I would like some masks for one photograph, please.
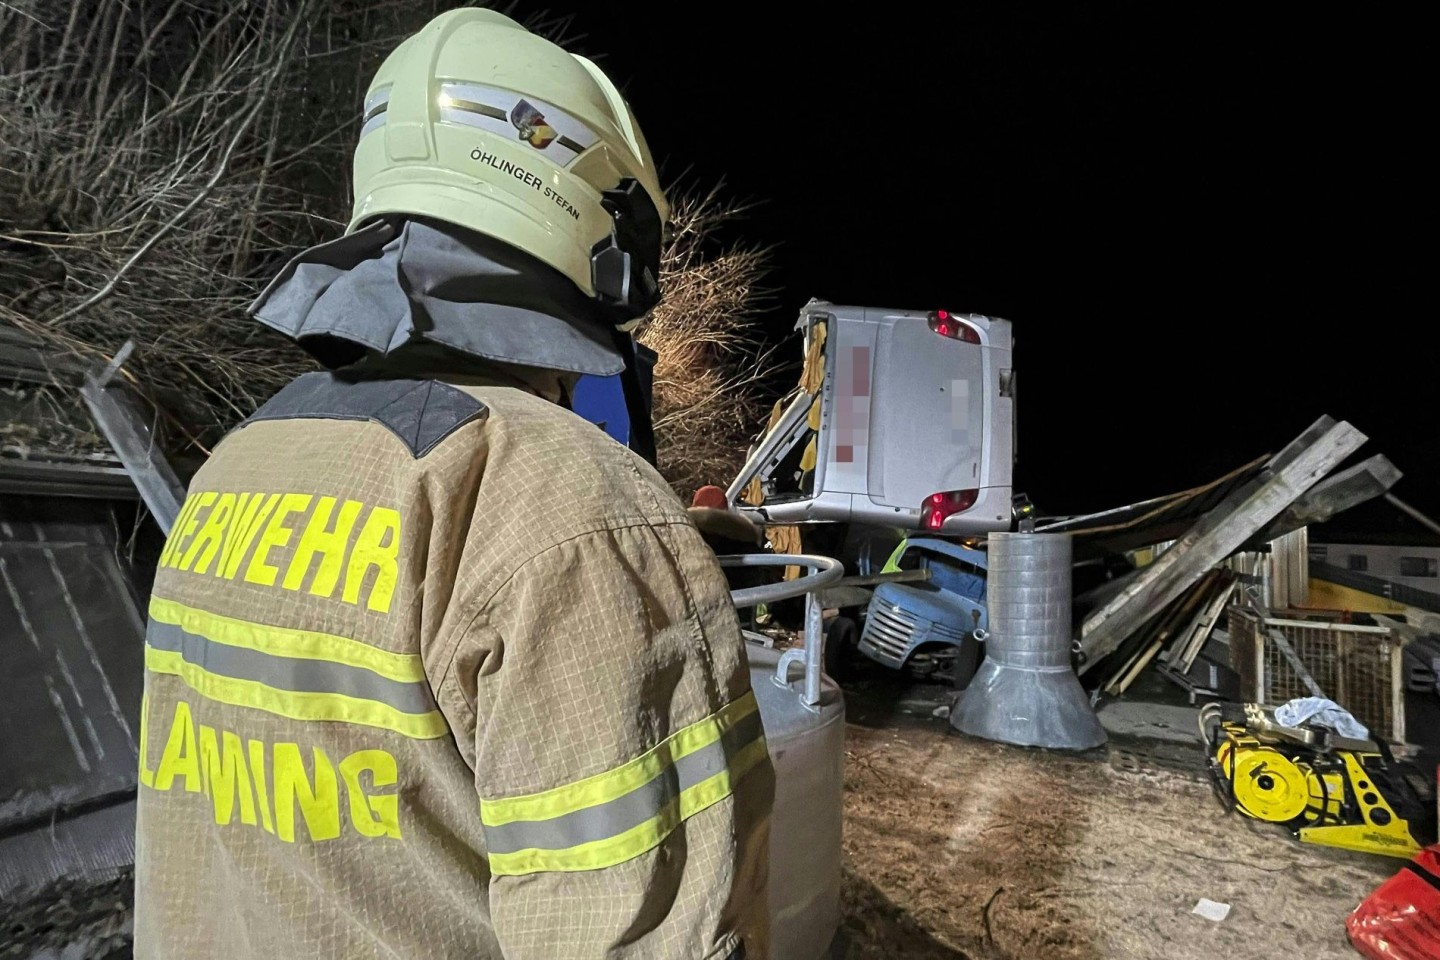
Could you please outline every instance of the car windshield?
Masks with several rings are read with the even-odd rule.
[[[926,552],[921,555],[921,565],[930,571],[929,582],[933,587],[975,600],[983,600],[985,595],[986,577],[985,571],[968,562],[950,557]]]

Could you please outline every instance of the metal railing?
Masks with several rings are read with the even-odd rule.
[[[722,567],[799,566],[815,571],[793,580],[732,591],[732,603],[741,609],[763,603],[771,603],[806,595],[804,650],[790,649],[781,654],[773,681],[781,687],[790,687],[789,670],[791,664],[803,661],[805,672],[801,701],[808,708],[815,709],[819,705],[823,667],[822,609],[815,592],[830,586],[843,577],[845,569],[840,561],[827,557],[811,555],[771,554],[720,555],[719,560]]]

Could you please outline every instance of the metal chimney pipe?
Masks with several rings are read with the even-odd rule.
[[[1070,535],[1054,533],[994,533],[988,537],[988,619],[990,630],[983,664],[952,710],[951,725],[963,733],[1008,743],[1074,750],[1089,749],[1103,744],[1107,738],[1071,665],[1072,617],[1071,605],[1072,551]]]

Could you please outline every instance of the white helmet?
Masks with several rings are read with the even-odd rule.
[[[563,273],[623,327],[636,321],[658,302],[662,228],[669,212],[645,139],[615,85],[589,60],[571,54],[490,9],[463,8],[442,14],[400,45],[382,64],[366,94],[363,127],[354,158],[355,203],[348,233],[383,215],[415,215],[453,223],[512,245]]]

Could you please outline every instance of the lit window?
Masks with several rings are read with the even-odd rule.
[[[1401,556],[1400,561],[1400,577],[1424,577],[1431,578],[1440,576],[1440,561],[1435,558]]]

